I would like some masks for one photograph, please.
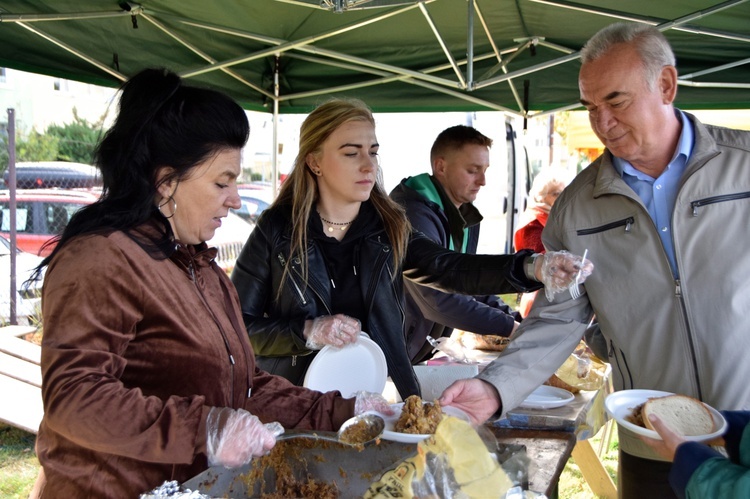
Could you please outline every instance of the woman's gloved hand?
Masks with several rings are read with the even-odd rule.
[[[206,423],[207,435],[207,450],[208,462],[209,466],[222,465],[227,468],[235,468],[248,463],[252,458],[262,456],[272,449],[276,441],[275,435],[281,434],[277,430],[279,423],[264,424],[255,416],[243,409],[233,409],[225,407],[213,407],[209,412]]]
[[[332,316],[321,316],[317,317],[313,320],[307,320],[303,334],[306,340],[306,347],[312,350],[319,350],[326,345],[330,345],[339,348],[351,343],[357,341],[361,328],[360,320],[341,314],[337,314]]]
[[[583,283],[589,275],[593,272],[594,266],[592,262],[587,259],[584,261],[581,256],[575,255],[563,250],[559,251],[546,252],[537,259],[535,273],[537,279],[545,285],[545,293],[550,301],[555,294],[564,291],[573,283],[575,283],[578,275],[577,284]],[[539,260],[541,260],[541,265],[539,265]]]
[[[356,397],[355,402],[354,415],[357,416],[372,411],[385,415],[393,415],[394,412],[387,400],[380,394],[372,392],[362,391],[358,391],[355,395]]]

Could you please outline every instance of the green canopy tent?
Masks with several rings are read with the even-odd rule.
[[[526,116],[578,107],[578,51],[586,40],[601,27],[620,19],[659,25],[674,46],[681,76],[677,104],[684,109],[750,108],[750,4],[745,0],[615,0],[572,2],[561,0],[222,0],[143,0],[137,3],[114,0],[4,0],[0,6],[0,66],[114,87],[146,66],[167,66],[193,81],[222,89],[251,110],[286,113],[305,113],[329,95],[362,97],[376,112],[500,110]]]
[[[577,82],[580,48],[598,29],[619,20],[647,23],[662,28],[676,52],[680,77],[677,105],[685,109],[725,109],[750,108],[750,6],[749,0],[606,0],[573,2],[565,0],[145,0],[134,2],[113,0],[3,0],[0,4],[0,66],[115,87],[145,67],[166,66],[198,84],[211,86],[229,93],[247,109],[272,113],[276,124],[279,113],[306,113],[331,95],[360,97],[376,112],[500,111],[524,118],[580,107]],[[513,214],[521,197],[516,195],[510,202]],[[515,192],[518,184],[510,178],[508,192]],[[275,178],[277,144],[272,145]]]

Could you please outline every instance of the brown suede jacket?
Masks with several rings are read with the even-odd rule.
[[[280,421],[285,428],[337,429],[353,412],[353,399],[342,399],[337,391],[323,394],[292,385],[284,379],[256,369],[252,350],[242,322],[237,293],[227,277],[214,262],[215,248],[182,246],[168,259],[154,259],[123,232],[82,236],[69,241],[47,268],[43,293],[44,332],[42,350],[43,398],[45,413],[37,437],[37,453],[47,478],[41,497],[135,497],[169,480],[184,481],[206,469],[206,415],[212,406],[244,408],[265,422]]]

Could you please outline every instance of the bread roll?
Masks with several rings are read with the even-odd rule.
[[[655,430],[648,419],[651,414],[657,415],[671,430],[684,436],[696,436],[712,433],[715,429],[712,415],[705,405],[698,400],[684,395],[671,395],[663,397],[651,398],[643,405],[642,416],[645,426],[650,429]]]
[[[575,394],[579,393],[580,389],[574,386],[567,383],[560,378],[554,373],[548,380],[542,384],[548,385],[554,387],[561,388]]]

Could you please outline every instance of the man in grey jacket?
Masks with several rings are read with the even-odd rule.
[[[444,392],[441,403],[462,408],[478,421],[514,408],[567,358],[579,341],[592,314],[596,314],[607,348],[615,389],[656,389],[695,397],[716,408],[733,410],[750,409],[750,369],[745,358],[750,346],[750,330],[746,324],[750,306],[750,257],[745,249],[750,215],[750,133],[701,124],[696,118],[673,107],[677,89],[677,73],[674,56],[664,36],[653,26],[617,23],[601,30],[583,47],[579,84],[581,100],[588,111],[592,128],[607,149],[569,185],[554,205],[542,237],[547,250],[585,251],[597,269],[581,288],[582,296],[576,300],[562,293],[548,300],[541,295],[504,353],[476,378],[455,383]],[[670,464],[662,461],[641,439],[620,428],[619,497],[674,497],[667,480]]]

